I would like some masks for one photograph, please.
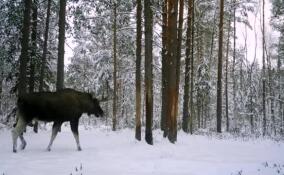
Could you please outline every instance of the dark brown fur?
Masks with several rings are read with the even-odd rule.
[[[49,151],[55,137],[56,137],[58,131],[63,122],[70,121],[71,129],[77,142],[78,150],[82,150],[79,143],[78,131],[78,127],[79,119],[83,113],[87,113],[88,115],[93,114],[98,117],[103,116],[103,111],[99,105],[99,101],[90,94],[81,92],[71,89],[64,89],[57,92],[42,92],[27,94],[20,96],[17,103],[18,109],[17,113],[19,120],[13,132],[13,151],[16,152],[17,138],[20,137],[22,141],[22,148],[25,148],[26,144],[25,140],[23,139],[21,135],[27,124],[34,120],[34,119],[47,122],[54,122],[53,126],[52,137],[48,149]]]
[[[96,115],[98,117],[103,115],[103,112],[101,108],[97,99],[93,98],[91,94],[87,93],[80,92],[72,89],[64,89],[58,92],[45,92],[33,93],[24,95],[18,99],[18,109],[28,123],[35,118],[41,121],[51,122],[52,121],[62,122],[76,120],[80,118],[83,113],[92,114]]]

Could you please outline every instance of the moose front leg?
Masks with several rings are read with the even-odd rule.
[[[80,151],[82,150],[80,145],[79,138],[78,126],[79,120],[73,120],[75,121],[70,121],[71,129],[75,139],[77,146],[77,150]]]
[[[17,112],[17,116],[18,120],[15,127],[12,131],[13,148],[13,152],[16,153],[17,151],[17,140],[19,136],[20,136],[22,143],[22,147],[25,147],[26,145],[26,143],[22,135],[26,127],[27,123],[23,117],[19,112]]]
[[[62,122],[54,122],[52,130],[52,134],[49,144],[47,148],[47,151],[51,151],[51,147],[53,143],[54,139],[55,139],[62,124]]]

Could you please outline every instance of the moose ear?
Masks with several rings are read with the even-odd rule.
[[[95,93],[88,93],[91,95],[92,99],[95,99]]]

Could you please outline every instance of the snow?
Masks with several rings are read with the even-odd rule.
[[[144,141],[139,142],[134,139],[134,131],[129,129],[113,132],[109,129],[105,128],[101,128],[86,130],[80,127],[80,140],[83,151],[76,151],[76,145],[72,134],[69,128],[63,128],[62,132],[58,135],[53,145],[51,152],[45,150],[48,144],[51,134],[49,130],[39,132],[37,135],[30,130],[24,135],[28,144],[25,150],[19,150],[16,154],[12,152],[11,135],[9,130],[0,130],[0,174],[11,175],[21,174],[22,175],[51,175],[68,175],[72,174],[95,175],[143,175],[147,174],[162,175],[171,175],[173,174],[182,175],[263,175],[284,174],[284,143],[270,140],[260,139],[245,141],[241,139],[220,139],[206,136],[188,135],[181,132],[178,133],[178,142],[174,144],[169,143],[167,139],[162,138],[162,133],[159,131],[154,131],[154,146],[147,145]]]

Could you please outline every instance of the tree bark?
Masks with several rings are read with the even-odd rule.
[[[56,89],[59,90],[64,88],[64,53],[65,35],[65,29],[66,5],[66,0],[60,0],[59,20],[59,38],[58,51],[58,55],[57,72],[57,76]]]
[[[233,13],[234,17],[233,15],[234,21],[234,29],[233,36],[234,34],[233,41],[233,55],[232,72],[233,88],[233,119],[237,118],[236,117],[237,110],[236,109],[236,83],[235,72],[236,56],[236,0],[233,1],[234,5]]]
[[[174,103],[175,107],[175,117],[176,119],[178,115],[178,109],[179,109],[178,105],[179,99],[179,91],[180,75],[181,53],[182,39],[183,27],[183,23],[184,5],[184,0],[179,0],[179,14],[177,34],[177,47],[176,68],[176,98]],[[177,137],[177,129],[175,129],[175,140]],[[177,127],[177,120],[175,119],[175,127]]]
[[[33,2],[33,6],[32,23],[32,31],[31,40],[31,44],[32,50],[31,48],[30,66],[30,71],[29,88],[29,93],[30,93],[34,92],[35,86],[35,67],[37,56],[37,22],[38,10],[37,12],[38,4],[38,0],[34,0]],[[38,122],[36,121],[33,127],[33,131],[36,133],[38,133]]]
[[[251,133],[254,133],[254,126],[253,111],[253,97],[251,93],[249,97],[250,103],[250,110],[249,108],[250,112],[250,121],[251,129]],[[254,62],[253,62],[250,67],[249,76],[250,87],[251,87],[253,82],[252,83],[252,78],[253,68]],[[249,92],[252,93],[254,92]]]
[[[177,88],[177,84],[176,86],[177,80],[177,25],[178,1],[174,0],[168,0],[168,8],[167,15],[168,13],[168,17],[167,44],[167,61],[169,74],[167,78],[168,82],[167,93],[168,97],[167,106],[167,115],[168,127],[169,133],[168,138],[171,143],[175,143],[176,139],[177,141],[176,134],[177,127],[176,124],[176,112]]]
[[[49,30],[50,13],[51,5],[51,0],[48,0],[46,15],[46,20],[45,27],[44,38],[43,51],[41,64],[40,73],[40,80],[39,91],[42,92],[43,90],[45,74],[46,60],[47,50],[47,46]]]
[[[266,102],[266,77],[265,68],[266,70],[265,61],[265,0],[263,0],[262,13],[263,11],[262,18],[262,50],[263,48],[262,53],[262,65],[262,86],[263,84],[262,90],[263,90],[262,94],[263,102],[262,106],[263,118],[263,136],[267,135],[266,134]]]
[[[183,22],[184,6],[184,0],[179,0],[179,12],[178,27],[177,32],[178,30],[177,43],[177,71],[176,75],[177,73],[177,84],[176,82],[177,88],[177,93],[178,95],[179,91],[180,74],[180,70],[181,54],[182,39],[183,27]],[[177,100],[178,102],[178,99]]]
[[[115,131],[116,131],[117,119],[116,120],[117,106],[117,4],[115,3],[113,9],[114,14],[113,31],[113,52],[114,66],[113,79],[114,83],[113,100],[113,110],[112,125],[113,123],[112,130]]]
[[[34,0],[33,3],[33,8],[32,6],[33,11],[32,16],[32,27],[31,44],[31,48],[30,65],[30,71],[29,88],[29,93],[34,92],[35,80],[35,65],[37,57],[36,55],[37,53],[37,22],[38,10],[37,12],[38,4],[38,0]]]
[[[283,129],[284,123],[282,115],[283,115],[282,111],[283,111],[282,109],[283,105],[281,101],[282,88],[281,81],[281,57],[279,53],[277,60],[277,77],[278,85],[277,83],[278,96],[278,100],[277,98],[278,104],[278,114],[281,122],[280,127],[280,133],[282,136],[283,132]],[[280,41],[279,39],[278,48],[278,54],[280,51]]]
[[[152,67],[153,67],[152,63],[153,55],[152,51],[153,47],[153,19],[152,4],[151,0],[144,0],[144,11],[145,31],[145,87],[146,107],[146,122],[145,139],[148,144],[153,145],[152,127],[153,113],[153,78]]]
[[[166,101],[167,101],[166,97],[167,97],[166,93],[167,81],[166,82],[167,72],[168,72],[166,66],[166,41],[167,19],[167,0],[163,0],[162,21],[163,21],[162,28],[162,54],[161,52],[162,58],[162,98],[161,117],[161,130],[164,131],[164,137],[167,137],[167,132],[165,131],[166,127]]]
[[[216,112],[217,116],[217,132],[221,133],[222,131],[221,127],[222,123],[222,69],[223,45],[223,24],[224,6],[224,0],[220,0],[220,13],[219,32],[219,41],[218,48],[219,46],[218,55],[218,65],[217,90],[217,108]]]
[[[183,113],[182,128],[184,132],[188,133],[189,131],[188,124],[189,126],[189,99],[190,73],[190,65],[191,47],[191,37],[192,31],[191,33],[192,28],[192,24],[191,20],[192,16],[192,0],[189,0],[188,3],[188,10],[187,23],[186,42],[186,46],[185,70],[184,90],[183,101]]]
[[[190,62],[191,70],[191,82],[190,89],[191,87],[190,96],[190,112],[191,114],[189,119],[190,127],[190,133],[193,134],[193,124],[194,114],[193,99],[194,79],[194,47],[194,31],[195,15],[194,11],[195,9],[195,0],[192,0],[192,11],[191,9],[192,17],[192,22],[191,39],[191,64]]]
[[[29,59],[29,42],[30,24],[31,24],[30,20],[30,16],[32,5],[32,0],[25,0],[24,3],[25,4],[24,17],[22,31],[21,50],[20,61],[20,65],[19,84],[19,90],[18,88],[19,96],[20,96],[26,93],[27,91],[27,70],[27,63]]]
[[[210,62],[209,67],[210,65],[209,70],[211,70],[211,63],[212,65],[214,61],[215,63],[215,58],[213,62],[212,60],[213,56],[214,44],[214,39],[216,27],[216,20],[217,8],[214,13],[213,22],[213,28],[211,38],[210,51],[209,62],[209,64]]]
[[[199,39],[196,42],[196,62],[197,65],[202,65],[202,50],[203,44],[202,39],[203,41],[202,31],[202,27],[198,22],[196,25],[196,37],[197,35]],[[202,117],[201,116],[202,102],[204,99],[202,98],[203,94],[202,90],[199,88],[199,84],[198,84],[196,89],[197,89],[196,105],[196,112],[197,124],[197,128],[200,128],[201,126]],[[201,77],[199,68],[198,70],[197,68],[197,72],[196,77],[198,81]],[[199,15],[198,13],[197,16]]]
[[[229,106],[228,101],[229,103],[228,94],[228,72],[229,56],[230,39],[231,25],[231,15],[229,16],[228,27],[227,39],[226,56],[226,61],[225,74],[226,72],[225,77],[225,99],[226,99],[225,103],[226,107],[225,106],[226,115],[225,113],[226,117],[226,130],[228,133],[229,129]]]
[[[141,57],[141,46],[142,32],[141,27],[142,29],[142,5],[141,0],[137,0],[137,6],[136,29],[137,33],[136,44],[136,127],[135,138],[140,141],[141,139]]]
[[[272,123],[271,124],[272,133],[273,133],[275,137],[276,135],[276,125],[275,121],[274,104],[276,102],[274,102],[275,97],[273,85],[273,81],[272,78],[273,74],[270,55],[267,55],[267,62],[268,66],[267,64],[268,69],[267,67],[268,75],[268,81],[269,95],[270,99],[269,97],[270,103],[270,115],[268,116],[271,116]]]

